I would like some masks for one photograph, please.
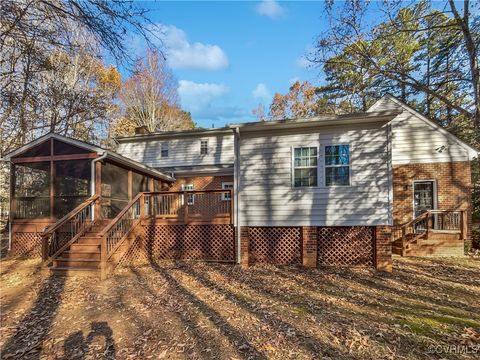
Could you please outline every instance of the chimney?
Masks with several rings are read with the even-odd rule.
[[[150,133],[147,128],[146,126],[139,126],[141,127],[136,127],[135,130],[135,135],[145,135]]]

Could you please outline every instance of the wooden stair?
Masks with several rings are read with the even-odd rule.
[[[101,252],[101,237],[98,235],[109,222],[109,220],[100,220],[95,222],[93,226],[81,237],[73,244],[71,245],[57,257],[53,260],[53,264],[49,269],[56,275],[96,275],[100,276]]]

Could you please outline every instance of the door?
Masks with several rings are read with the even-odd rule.
[[[434,210],[436,206],[436,202],[435,185],[434,181],[414,181],[414,218],[429,210]],[[421,222],[417,225],[416,230],[424,230],[425,224]]]

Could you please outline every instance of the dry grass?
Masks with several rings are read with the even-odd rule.
[[[480,346],[480,261],[472,259],[411,259],[397,258],[393,274],[384,274],[365,269],[308,269],[288,267],[256,266],[245,270],[235,266],[216,264],[160,262],[137,268],[121,269],[111,278],[103,282],[85,278],[50,277],[40,271],[38,261],[5,260],[1,264],[1,337],[2,359],[15,358],[78,359],[101,358],[135,359],[140,358],[297,359],[326,358],[390,359],[473,358],[480,354],[450,352],[439,354],[428,354],[429,345],[457,346],[460,350]]]

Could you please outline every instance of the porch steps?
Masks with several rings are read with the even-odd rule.
[[[50,270],[53,274],[66,276],[75,275],[100,276],[101,243],[101,239],[98,235],[109,222],[109,221],[97,221],[78,241],[65,250],[62,254],[53,261],[53,264]]]
[[[406,256],[417,256],[421,257],[430,256],[444,256],[448,257],[453,256],[464,256],[464,241],[460,239],[458,232],[442,231],[431,231],[429,235],[428,239],[422,238],[409,243],[403,249],[403,239],[396,240],[392,244],[392,253],[397,255]]]

